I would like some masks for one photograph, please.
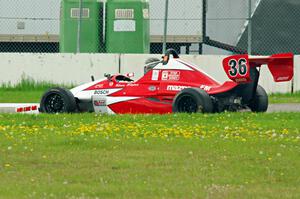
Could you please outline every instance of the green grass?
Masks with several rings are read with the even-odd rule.
[[[49,89],[54,87],[58,87],[71,88],[75,86],[71,85],[63,85],[55,84],[51,82],[44,81],[40,81],[38,82],[32,79],[27,77],[23,77],[19,83],[15,85],[10,84],[10,83],[6,84],[2,84],[0,87],[0,103],[36,103],[40,102],[40,100],[43,94]]]
[[[189,115],[184,114],[168,115],[125,115],[111,116],[90,114],[56,115],[14,115],[6,114],[0,115],[0,198],[300,198],[300,177],[299,173],[300,163],[300,113],[284,113],[264,114],[242,113],[224,113],[208,115],[195,114]]]
[[[300,91],[294,93],[293,94],[291,93],[284,93],[286,94],[280,93],[275,93],[270,95],[269,98],[270,103],[300,103]]]
[[[22,77],[21,81],[14,85],[13,85],[10,83],[2,83],[0,87],[0,90],[3,91],[42,91],[46,89],[48,89],[52,87],[62,86],[65,87],[69,87],[71,88],[72,86],[61,85],[46,81],[36,81],[33,79],[29,77]]]
[[[44,91],[2,91],[0,88],[0,103],[39,103],[43,94],[47,89]]]

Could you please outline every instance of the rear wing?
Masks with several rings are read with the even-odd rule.
[[[263,65],[268,65],[269,70],[273,77],[275,82],[280,82],[289,81],[293,78],[294,72],[294,57],[292,53],[286,53],[284,54],[278,54],[270,56],[259,56],[239,55],[235,55],[228,57],[223,60],[223,67],[228,77],[232,80],[237,83],[247,83],[252,81],[250,75],[250,69],[253,68],[260,67]]]

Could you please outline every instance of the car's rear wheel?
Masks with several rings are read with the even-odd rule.
[[[250,108],[252,112],[266,112],[268,108],[268,96],[264,88],[259,85],[258,84],[257,89],[254,98],[251,102],[250,101],[249,108]]]
[[[45,92],[45,93],[42,98],[40,104],[40,112],[47,113],[72,113],[77,111],[77,107],[75,99],[73,95],[69,90],[62,88],[52,88]]]
[[[210,97],[205,91],[198,88],[188,88],[184,89],[176,95],[173,101],[173,112],[186,113],[199,113],[197,112],[204,113],[209,113],[213,112],[213,106],[212,101]]]

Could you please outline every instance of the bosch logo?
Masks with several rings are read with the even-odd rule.
[[[109,94],[109,90],[97,90],[93,93],[96,95],[105,95]]]

